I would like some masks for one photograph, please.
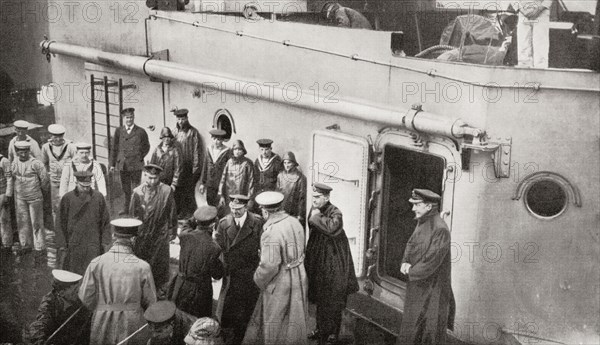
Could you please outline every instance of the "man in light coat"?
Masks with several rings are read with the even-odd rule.
[[[75,189],[77,185],[77,181],[75,177],[75,172],[80,171],[87,171],[92,173],[92,188],[101,193],[106,199],[107,193],[105,177],[101,165],[96,160],[90,159],[91,149],[91,145],[86,143],[78,143],[75,145],[76,149],[76,157],[66,163],[63,167],[60,182],[59,197],[62,198],[66,193]]]
[[[254,281],[261,291],[251,322],[247,329],[243,344],[267,344],[271,345],[280,344],[308,344],[306,318],[308,313],[307,290],[307,278],[303,262],[304,258],[305,240],[304,230],[297,219],[290,216],[282,210],[283,194],[271,190],[257,195],[255,200],[261,208],[265,222],[261,239],[260,263],[254,275]]]
[[[133,254],[133,239],[137,234],[138,228],[142,222],[136,219],[122,218],[111,221],[114,228],[114,243],[109,251],[93,260],[88,267],[83,278],[79,292],[79,298],[87,309],[93,311],[90,345],[115,345],[134,333],[146,324],[143,314],[146,308],[157,300],[155,287],[149,263],[140,259]],[[145,329],[146,337],[140,335],[137,339],[148,338],[149,330]],[[137,344],[133,341],[128,341],[128,345]]]
[[[29,122],[22,120],[18,120],[14,122],[14,127],[16,135],[17,136],[13,137],[9,143],[8,150],[8,158],[10,162],[13,162],[17,157],[15,146],[16,141],[27,141],[30,145],[30,155],[39,160],[41,160],[41,152],[40,147],[37,141],[27,134],[30,125]]]

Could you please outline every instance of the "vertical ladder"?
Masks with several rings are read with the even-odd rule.
[[[123,90],[137,87],[133,84],[124,85],[122,79],[114,80],[110,79],[106,76],[97,79],[92,73],[90,78],[91,82],[91,102],[92,150],[93,158],[106,168],[110,167],[112,155],[117,153],[112,152],[112,135],[117,127],[122,126],[122,119],[120,115],[123,108]],[[107,199],[110,200],[112,195],[112,184],[105,169],[105,177],[107,180]]]

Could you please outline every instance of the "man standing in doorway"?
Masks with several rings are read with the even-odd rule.
[[[130,205],[129,214],[143,222],[139,229],[134,248],[135,255],[150,264],[156,287],[159,291],[169,279],[169,242],[177,235],[177,216],[175,203],[171,187],[162,183],[159,179],[162,168],[154,164],[145,165],[146,182],[134,189]]]
[[[108,207],[103,196],[91,187],[93,174],[87,170],[74,172],[78,183],[76,189],[65,194],[60,201],[60,205],[57,217],[56,242],[59,249],[59,267],[63,268],[78,274],[83,274],[91,260],[99,256],[109,249],[111,238]]]
[[[124,125],[116,129],[113,141],[113,149],[111,153],[111,164],[110,169],[112,173],[116,168],[120,173],[121,183],[125,198],[123,213],[127,213],[133,189],[139,185],[141,181],[141,175],[144,164],[144,157],[148,154],[150,147],[148,136],[145,130],[134,123],[135,117],[135,108],[127,108],[121,111],[121,115],[123,118]]]
[[[552,4],[552,0],[518,0],[519,17],[517,26],[518,67],[543,68],[548,68],[549,40],[550,26],[550,8]]]
[[[177,123],[173,133],[181,151],[181,158],[182,166],[178,185],[182,188],[177,188],[175,197],[179,218],[187,218],[191,216],[196,209],[196,204],[194,196],[196,183],[200,177],[202,171],[203,147],[203,142],[198,130],[189,123],[187,109],[178,109],[173,111],[177,119]]]
[[[306,266],[309,283],[308,297],[311,302],[316,304],[316,329],[309,335],[309,339],[321,339],[328,345],[337,343],[343,311],[346,306],[348,295],[358,291],[358,286],[348,240],[343,227],[343,219],[342,212],[330,202],[331,187],[322,183],[314,183],[313,188],[313,206],[308,220],[310,231],[310,237],[307,245]]]
[[[426,189],[414,189],[409,202],[413,204],[413,210],[417,223],[416,228],[409,240],[406,247],[400,270],[403,274],[408,275],[408,280],[403,317],[397,345],[418,344],[446,344],[446,329],[453,329],[454,312],[455,308],[454,299],[451,287],[451,276],[450,233],[446,224],[440,216],[438,206],[441,198],[438,194]]]

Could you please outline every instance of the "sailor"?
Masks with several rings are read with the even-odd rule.
[[[283,194],[273,191],[267,191],[256,196],[256,202],[260,205],[265,222],[261,239],[260,263],[254,274],[254,281],[261,292],[243,341],[244,344],[307,344],[307,335],[306,320],[308,313],[307,290],[307,278],[304,266],[304,253],[305,239],[304,230],[297,219],[288,215],[282,208]]]
[[[56,218],[60,199],[59,191],[62,172],[63,167],[67,161],[71,160],[75,157],[77,150],[74,144],[70,141],[65,140],[64,135],[66,130],[62,125],[56,124],[52,124],[48,126],[48,131],[51,136],[47,143],[43,144],[41,152],[42,160],[50,176],[50,187],[52,203],[52,210],[54,218]]]
[[[156,291],[150,265],[134,255],[133,250],[134,239],[142,222],[138,219],[128,218],[122,218],[111,221],[114,228],[113,237],[114,243],[108,252],[94,259],[87,268],[79,292],[79,298],[86,307],[93,312],[92,321],[93,326],[90,336],[90,345],[117,344],[144,326],[146,322],[143,316],[144,311],[148,306],[156,301]],[[146,331],[146,336],[150,332]]]
[[[43,219],[43,198],[42,189],[48,190],[48,178],[46,170],[42,162],[30,155],[31,141],[18,141],[13,145],[18,158],[12,162],[11,169],[11,176],[7,183],[7,190],[6,195],[11,198],[14,194],[16,204],[17,224],[21,249],[20,253],[24,253],[34,247],[34,262],[37,267],[42,265],[46,255],[43,251],[46,249],[44,224]]]
[[[105,200],[101,193],[91,188],[93,173],[86,170],[74,172],[77,183],[76,189],[65,194],[60,201],[59,211],[57,216],[56,243],[59,250],[59,266],[82,275],[91,261],[109,249],[111,238],[109,211]]]
[[[179,235],[181,247],[180,251],[179,270],[169,289],[168,298],[174,302],[179,309],[197,317],[212,316],[213,290],[211,279],[221,279],[224,273],[223,265],[219,257],[222,251],[212,238],[212,233],[217,214],[216,208],[212,206],[201,206],[193,215],[198,227],[188,226],[183,229]]]
[[[37,141],[27,134],[30,123],[26,121],[22,120],[18,120],[13,123],[16,135],[16,136],[11,139],[9,143],[8,150],[8,157],[10,162],[14,161],[16,157],[15,143],[18,141],[25,141],[29,143],[30,147],[29,151],[31,155],[35,158],[39,160],[41,159],[41,152],[40,147]]]
[[[91,150],[92,146],[87,143],[78,143],[75,145],[77,154],[73,159],[65,164],[62,169],[59,193],[60,198],[68,192],[74,190],[77,184],[74,173],[77,171],[88,171],[93,174],[92,181],[92,188],[98,191],[106,198],[107,194],[105,175],[99,162],[93,159],[90,159]]]
[[[177,309],[174,303],[170,301],[157,301],[149,306],[144,313],[144,317],[148,323],[151,334],[151,338],[148,340],[147,345],[185,345],[184,339],[197,318],[191,315]]]
[[[297,161],[293,152],[286,152],[283,157],[283,165],[284,169],[280,172],[277,178],[277,190],[283,193],[285,197],[284,199],[283,206],[284,210],[290,215],[296,217],[304,227],[306,220],[306,178],[303,173],[299,170]]]
[[[144,167],[145,183],[135,188],[133,192],[130,204],[129,215],[139,219],[143,222],[138,231],[134,248],[135,255],[150,264],[156,287],[159,291],[169,279],[169,242],[175,238],[177,233],[177,215],[173,191],[170,186],[166,185],[159,181],[159,177],[162,170],[160,166],[153,164],[148,164]]]
[[[211,318],[207,317],[202,317],[193,324],[184,340],[186,345],[223,345],[219,323],[215,320]]]
[[[229,207],[232,212],[219,221],[214,236],[215,240],[222,250],[225,268],[225,276],[223,280],[221,292],[219,296],[219,305],[217,316],[221,321],[227,344],[240,344],[242,340],[259,295],[259,290],[254,283],[253,276],[259,262],[258,252],[260,248],[260,237],[264,221],[260,216],[247,211],[247,206],[249,198],[243,195],[232,195]]]
[[[519,15],[517,27],[518,67],[548,68],[548,63],[550,23],[550,8],[552,4],[552,0],[518,0],[518,5]]]
[[[325,18],[337,26],[342,27],[372,30],[372,26],[368,20],[364,15],[357,11],[351,8],[343,7],[338,3],[328,2],[323,5],[322,12]]]
[[[279,173],[283,168],[282,160],[280,156],[272,151],[272,145],[273,141],[270,139],[260,139],[256,141],[259,146],[260,154],[254,163],[257,179],[257,184],[256,193],[258,194],[264,191],[272,191],[276,189],[277,177]]]
[[[225,130],[217,129],[213,129],[209,131],[213,142],[207,149],[205,156],[205,161],[203,166],[202,181],[200,188],[200,193],[206,193],[206,197],[208,205],[217,207],[219,203],[218,192],[219,186],[224,168],[230,158],[231,158],[232,152],[230,148],[223,144],[226,134]]]
[[[180,218],[186,218],[191,216],[196,209],[196,204],[194,194],[197,182],[202,172],[203,154],[203,140],[198,130],[189,123],[188,114],[188,109],[179,109],[172,111],[178,120],[173,132],[176,140],[181,150],[181,156],[182,166],[178,184],[181,188],[176,190],[175,198]]]
[[[2,242],[2,254],[10,254],[13,241],[13,230],[11,226],[10,215],[10,208],[12,203],[7,194],[7,188],[8,180],[11,179],[11,164],[9,160],[0,153],[0,231]]]
[[[54,269],[52,273],[53,278],[52,291],[45,295],[42,300],[35,320],[30,325],[27,331],[23,333],[25,343],[34,345],[53,344],[78,345],[87,343],[90,330],[89,318],[90,314],[78,298],[77,293],[82,276],[78,274],[68,271]]]
[[[232,156],[227,162],[224,168],[219,187],[220,205],[222,207],[228,212],[227,208],[230,202],[230,195],[248,195],[251,199],[249,203],[251,203],[254,193],[256,180],[254,168],[251,160],[244,156],[247,154],[244,144],[241,140],[235,140],[232,145]]]
[[[316,329],[308,337],[312,339],[321,339],[328,344],[333,344],[337,343],[341,323],[342,313],[346,305],[348,295],[358,291],[358,285],[347,236],[343,228],[343,219],[342,212],[330,202],[331,187],[322,183],[314,183],[312,197],[312,207],[308,221],[310,230],[310,236],[307,244],[306,267],[309,283],[308,296],[310,301],[316,305]]]
[[[178,185],[182,166],[182,159],[179,147],[175,140],[170,128],[165,127],[161,130],[160,137],[161,141],[154,150],[151,157],[150,163],[158,165],[162,168],[160,175],[160,182],[161,182],[170,187],[175,191]]]
[[[111,157],[110,168],[111,172],[115,170],[119,170],[121,183],[125,198],[123,213],[127,213],[133,189],[140,184],[142,171],[144,164],[144,157],[148,154],[150,147],[148,136],[145,130],[134,123],[135,117],[135,108],[126,108],[121,111],[121,115],[123,119],[124,125],[116,129],[113,139],[113,149]]]
[[[450,233],[446,224],[439,215],[439,205],[441,198],[438,194],[426,189],[414,189],[409,200],[413,205],[417,225],[407,244],[402,261],[400,272],[408,277],[404,311],[397,344],[446,344],[446,328],[453,330],[453,325],[455,305],[451,285]]]

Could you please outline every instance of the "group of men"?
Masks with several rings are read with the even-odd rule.
[[[312,187],[312,207],[306,216],[306,179],[300,171],[294,154],[288,151],[282,158],[272,151],[272,139],[258,139],[260,155],[254,162],[245,157],[247,152],[242,141],[234,139],[231,149],[224,145],[226,133],[218,128],[209,131],[213,142],[201,156],[201,136],[189,123],[185,109],[175,111],[178,121],[176,130],[165,129],[148,165],[142,161],[149,150],[145,131],[134,124],[134,109],[123,110],[124,125],[116,131],[110,170],[118,169],[126,197],[126,216],[110,223],[102,168],[89,158],[90,145],[77,145],[73,150],[64,139],[64,127],[50,125],[51,140],[42,147],[42,162],[35,158],[35,141],[19,132],[21,124],[16,122],[17,136],[11,148],[19,159],[8,164],[0,157],[0,167],[5,168],[8,197],[14,189],[18,210],[28,208],[33,230],[26,232],[21,218],[19,232],[24,247],[29,244],[27,234],[33,233],[35,250],[43,250],[44,236],[35,231],[45,228],[37,224],[35,202],[41,203],[41,188],[50,181],[52,200],[59,201],[55,211],[56,243],[60,254],[59,267],[81,277],[77,300],[56,305],[65,310],[77,305],[91,312],[90,344],[116,344],[135,334],[142,333],[147,322],[157,344],[161,334],[175,344],[173,331],[177,314],[204,321],[214,332],[199,332],[217,339],[222,337],[227,344],[306,344],[309,339],[318,339],[320,344],[337,344],[342,316],[348,296],[359,290],[350,249],[343,225],[342,212],[330,202],[331,186],[316,182]],[[418,243],[407,247],[401,271],[409,275],[408,294],[416,301],[429,301],[425,296],[433,294],[436,302],[434,315],[416,313],[432,307],[425,304],[406,310],[400,339],[405,343],[420,343],[420,339],[443,339],[446,327],[442,320],[453,315],[449,282],[449,233],[437,211],[438,196],[416,191],[411,199],[419,224],[413,236]],[[178,270],[172,274],[169,269],[169,244],[178,234],[181,247]],[[157,315],[152,307],[159,299],[170,300],[177,312]],[[316,304],[316,330],[307,331],[308,302]],[[206,194],[207,205],[198,207],[194,203],[195,180],[199,180],[200,191]],[[214,312],[212,280],[224,278],[218,304]],[[178,214],[185,206],[194,208],[193,217],[184,212],[181,231],[177,234]],[[425,218],[434,220],[434,227],[420,224]],[[61,326],[55,319],[51,328],[50,334]],[[305,223],[310,228],[310,238],[305,240]],[[141,185],[142,168],[146,181]]]

